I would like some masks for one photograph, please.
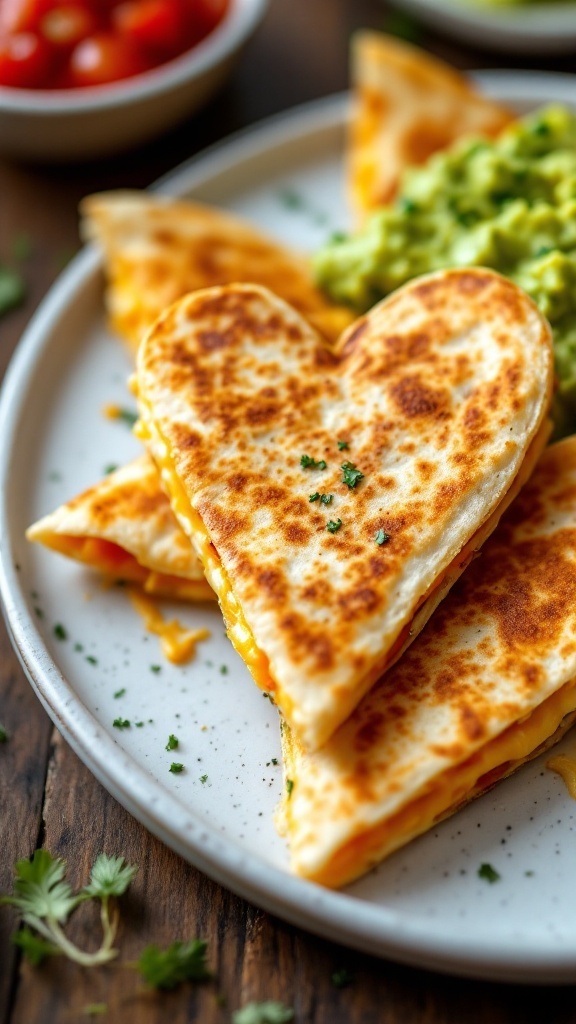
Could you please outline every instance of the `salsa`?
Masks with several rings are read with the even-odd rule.
[[[356,234],[334,238],[314,257],[317,281],[336,301],[347,303],[361,313],[408,280],[425,273],[453,267],[488,266],[513,280],[532,297],[553,328],[556,372],[559,384],[554,411],[557,435],[576,430],[576,114],[565,107],[554,106],[539,111],[511,125],[494,141],[467,139],[432,157],[424,167],[405,172],[396,203],[376,211]]]
[[[134,76],[164,63],[194,47],[218,25],[228,9],[229,0],[0,0],[0,86],[30,89],[76,89],[105,84]]]

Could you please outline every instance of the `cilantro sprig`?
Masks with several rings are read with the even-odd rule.
[[[233,1014],[232,1019],[233,1024],[289,1024],[294,1018],[294,1010],[277,1001],[268,1001],[257,1003],[254,1002],[247,1005]]]
[[[0,904],[15,906],[20,911],[23,925],[12,937],[13,943],[21,949],[34,967],[50,956],[65,956],[81,966],[88,968],[107,964],[118,956],[119,950],[114,947],[119,921],[118,909],[110,903],[124,894],[139,869],[127,863],[124,858],[99,854],[92,868],[89,883],[75,894],[65,877],[67,863],[46,850],[37,849],[31,860],[22,859],[16,862],[13,895],[0,897]],[[137,961],[123,961],[120,966],[137,971],[147,984],[158,989],[173,989],[184,981],[201,982],[213,977],[207,966],[206,957],[207,943],[199,938],[186,941],[175,940],[164,950],[153,944],[145,947]],[[81,949],[66,936],[64,927],[73,911],[83,902],[92,899],[99,900],[101,908],[102,942],[96,952],[87,952]]]
[[[10,904],[20,910],[24,924],[28,926],[16,934],[15,942],[36,965],[49,955],[65,955],[78,964],[89,967],[107,963],[118,955],[114,942],[118,925],[118,914],[111,911],[110,898],[123,895],[138,869],[127,864],[122,857],[108,857],[101,853],[93,866],[89,884],[78,893],[74,893],[65,878],[66,865],[63,859],[52,856],[47,850],[37,849],[31,860],[17,860],[15,867],[14,895],[0,897],[0,904]],[[103,938],[99,949],[91,953],[82,950],[68,939],[63,928],[73,910],[83,901],[94,898],[100,901]]]

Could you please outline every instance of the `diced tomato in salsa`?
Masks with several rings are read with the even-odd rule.
[[[134,76],[182,54],[205,38],[225,16],[231,0],[0,0],[0,86],[35,89],[80,88],[103,84]]]

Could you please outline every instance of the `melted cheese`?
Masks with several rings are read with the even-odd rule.
[[[446,770],[442,776],[436,778],[395,815],[353,837],[306,876],[328,887],[337,888],[354,880],[402,845],[428,830],[436,823],[452,813],[472,797],[481,793],[500,777],[508,774],[537,751],[541,745],[555,733],[565,716],[576,709],[576,679],[572,679],[525,717],[488,742],[465,761]],[[298,774],[294,743],[287,730],[282,730],[287,775],[293,780],[295,791],[298,784]],[[284,810],[289,835],[292,831],[293,801],[284,797]],[[298,873],[298,862],[293,866]]]
[[[177,620],[166,621],[154,603],[138,589],[130,588],[129,593],[134,607],[141,615],[147,630],[160,637],[161,648],[166,658],[173,663],[181,664],[192,659],[196,652],[196,646],[199,641],[210,636],[210,631],[204,628],[195,630],[191,630],[185,627]]]
[[[576,799],[576,759],[565,755],[557,755],[547,761],[546,767],[555,772],[560,776],[565,784],[569,794],[574,799]]]

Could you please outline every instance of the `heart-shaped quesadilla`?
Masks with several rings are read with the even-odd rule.
[[[141,434],[159,467],[175,513],[195,545],[209,581],[219,597],[231,639],[262,689],[271,693],[301,742],[310,750],[322,745],[415,635],[478,548],[533,467],[547,437],[552,377],[551,330],[532,302],[518,287],[487,269],[445,271],[412,282],[373,309],[342,336],[334,353],[293,309],[262,287],[240,284],[193,293],[173,305],[160,317],[139,349],[137,381]]]

